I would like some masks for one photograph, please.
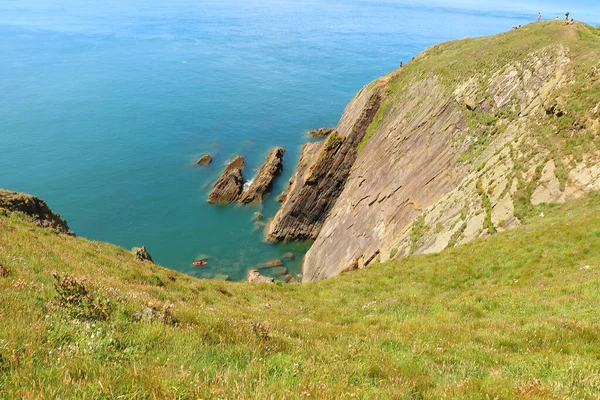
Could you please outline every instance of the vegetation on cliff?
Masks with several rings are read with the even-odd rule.
[[[597,349],[600,345],[600,284],[600,195],[594,194],[580,200],[546,208],[545,217],[534,217],[525,226],[436,254],[376,265],[371,268],[313,284],[295,285],[256,285],[198,280],[137,259],[129,252],[116,246],[63,235],[39,227],[24,214],[4,212],[0,220],[0,398],[265,398],[363,398],[597,398],[600,394],[600,372]]]
[[[345,136],[348,124],[364,109],[361,100],[370,94],[381,93],[377,108],[356,145],[356,157],[352,166],[343,177],[336,176],[336,182],[343,182],[343,190],[325,199],[330,206],[325,220],[313,225],[316,238],[303,263],[303,282],[326,278],[379,261],[435,252],[515,227],[541,212],[546,204],[577,198],[587,192],[600,189],[600,56],[600,29],[580,23],[566,25],[563,21],[548,21],[528,25],[493,36],[447,42],[430,47],[402,67],[366,86],[349,104],[337,128]],[[287,201],[301,208],[292,214],[295,224],[310,223],[306,212],[324,199],[318,196],[299,202],[292,192]],[[276,217],[270,227],[284,231],[289,220]],[[327,186],[328,175],[307,183]]]

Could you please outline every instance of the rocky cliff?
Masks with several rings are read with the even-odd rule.
[[[67,222],[51,210],[44,201],[37,197],[27,194],[0,189],[0,211],[3,209],[13,212],[19,212],[25,214],[35,222],[40,227],[52,229],[58,233],[66,234],[74,236],[73,232],[69,228]]]
[[[600,189],[599,151],[600,147],[600,89],[599,85],[600,51],[600,32],[583,24],[564,26],[561,21],[534,24],[495,36],[444,43],[428,49],[405,66],[363,88],[346,109],[335,134],[330,135],[324,143],[307,145],[280,211],[269,225],[267,236],[269,240],[316,239],[304,260],[304,282],[333,276],[343,271],[364,267],[375,261],[437,251],[519,225],[531,215],[542,212],[545,204],[580,196],[587,191]]]

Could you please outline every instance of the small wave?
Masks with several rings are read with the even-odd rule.
[[[250,188],[254,181],[254,179],[251,179],[243,184],[243,192],[247,192]]]

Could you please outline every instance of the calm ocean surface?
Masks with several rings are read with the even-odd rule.
[[[441,41],[496,33],[535,20],[536,11],[514,12],[414,5],[409,2],[338,1],[160,0],[131,1],[3,0],[0,5],[0,187],[39,195],[67,220],[71,228],[80,236],[114,243],[128,248],[145,245],[158,263],[202,278],[224,273],[241,280],[249,267],[292,250],[298,257],[286,267],[297,274],[306,245],[269,245],[262,242],[263,233],[251,219],[257,210],[272,218],[278,207],[274,196],[282,191],[293,171],[308,129],[335,125],[347,103],[362,86],[397,67],[427,47]],[[277,181],[273,193],[262,206],[211,206],[206,203],[207,193],[228,159],[239,153],[247,159],[245,177],[250,179],[273,146],[285,146],[284,173]],[[193,162],[205,153],[212,153],[215,162],[207,167],[196,167]],[[194,258],[208,259],[209,266],[202,268],[190,266]]]

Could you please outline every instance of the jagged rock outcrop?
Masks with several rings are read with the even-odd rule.
[[[288,187],[286,198],[278,212],[267,228],[267,241],[292,240],[312,240],[316,238],[328,214],[342,191],[351,168],[356,158],[358,145],[363,139],[379,108],[384,88],[384,80],[363,89],[347,107],[335,132],[327,137],[325,141],[318,143],[308,143],[304,145],[297,170]]]
[[[32,218],[40,227],[53,229],[56,232],[73,236],[75,235],[69,228],[67,223],[60,215],[53,212],[44,201],[37,197],[28,194],[10,191],[4,189],[0,189],[0,209],[5,209],[12,212],[20,212]]]
[[[212,161],[212,156],[208,154],[207,154],[203,156],[195,163],[198,165],[207,165],[211,163]]]
[[[142,246],[141,248],[136,247],[131,250],[131,252],[136,258],[137,259],[141,261],[148,261],[154,263],[154,261],[145,247],[146,246]]]
[[[331,277],[344,271],[365,267],[376,261],[434,252],[517,226],[536,212],[536,205],[578,197],[587,191],[600,189],[600,153],[593,143],[600,134],[599,98],[589,88],[598,83],[585,59],[600,59],[600,54],[586,54],[578,30],[594,29],[583,25],[567,27],[550,22],[487,38],[470,39],[433,46],[402,68],[364,88],[350,104],[338,126],[338,135],[331,134],[316,154],[301,161],[288,189],[288,198],[268,228],[269,240],[316,239],[303,262],[303,282]],[[328,143],[342,148],[350,136],[344,124],[361,119],[364,114],[371,116],[361,139],[342,151],[327,153]],[[380,98],[374,104],[360,99],[376,91]],[[325,185],[331,186],[334,181],[341,192],[321,190]],[[349,153],[355,155],[350,167],[345,168]],[[331,172],[318,174],[325,165]],[[315,212],[324,203],[323,212]]]
[[[274,278],[263,276],[258,270],[252,269],[248,271],[247,277],[247,281],[250,283],[274,283]]]
[[[242,171],[244,167],[244,157],[238,156],[227,165],[220,177],[214,185],[212,190],[208,197],[208,202],[213,204],[220,203],[232,203],[238,201],[243,191],[243,180]]]
[[[308,132],[308,137],[311,138],[323,138],[328,136],[331,134],[336,132],[335,128],[319,128],[321,129],[312,130]]]
[[[270,189],[274,179],[282,170],[282,160],[285,149],[281,147],[277,147],[269,153],[264,164],[260,168],[256,176],[246,191],[243,192],[239,201],[244,204],[257,202],[261,202],[265,193]]]

